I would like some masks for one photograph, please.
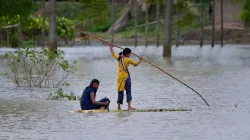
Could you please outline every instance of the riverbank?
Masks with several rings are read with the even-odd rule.
[[[226,28],[224,29],[223,40],[224,38],[223,43],[225,44],[246,45],[250,44],[250,35],[246,30],[234,28]],[[84,36],[80,36],[70,40],[62,40],[58,38],[57,46],[61,46],[95,46],[104,44],[100,41],[90,37]],[[198,29],[194,29],[184,33],[180,36],[178,41],[180,46],[187,45],[200,45],[200,30]],[[135,46],[135,38],[133,32],[127,33],[122,32],[120,33],[116,33],[114,36],[114,44],[124,46]],[[203,36],[203,45],[210,45],[212,41],[211,40],[212,33],[211,28],[212,27],[207,27],[204,29]],[[103,33],[88,33],[90,34],[111,42],[112,40],[112,36],[111,34]],[[220,27],[216,26],[214,43],[217,44],[221,44],[221,36]],[[145,36],[141,33],[137,35],[137,46],[143,46],[146,44],[146,40]],[[148,45],[152,46],[157,44],[157,40],[155,36],[151,31],[147,39],[148,41]],[[159,45],[162,46],[164,41],[164,36],[162,32],[160,35]],[[33,42],[36,47],[37,47],[41,46],[42,42],[41,40],[37,40],[33,41]],[[176,38],[173,33],[172,44],[174,46],[176,46]],[[0,43],[0,47],[6,47],[6,45],[1,45]],[[46,46],[48,44],[47,40],[46,42]]]

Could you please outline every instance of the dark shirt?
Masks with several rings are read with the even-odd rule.
[[[94,109],[95,105],[92,103],[90,93],[94,92],[95,96],[96,95],[96,91],[93,87],[90,86],[86,87],[86,88],[83,92],[81,99],[82,104],[81,105],[81,109],[84,110],[89,110]]]

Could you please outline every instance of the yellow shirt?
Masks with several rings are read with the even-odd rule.
[[[134,61],[130,58],[126,57],[123,58],[124,62],[124,63],[128,70],[129,65],[132,64],[133,66],[137,66],[138,64],[139,63]],[[123,67],[121,62],[119,60],[118,63],[118,71],[121,72],[126,72]],[[117,54],[113,53],[112,54],[113,56],[117,61],[119,57]]]
[[[124,69],[121,62],[119,60],[118,63],[118,75],[117,84],[117,88],[118,92],[123,91],[125,87],[125,82],[128,77],[128,74]],[[137,66],[138,64],[139,63],[132,60],[132,59],[128,57],[124,57],[124,59],[123,57],[124,63],[128,70],[130,64],[134,66]],[[119,57],[117,54],[113,53],[112,54],[112,55],[117,61]]]

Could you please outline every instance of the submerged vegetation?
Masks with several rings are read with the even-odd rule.
[[[47,88],[51,87],[55,88],[64,85],[68,84],[68,78],[77,71],[76,61],[70,61],[64,59],[64,51],[59,49],[58,49],[56,54],[52,51],[47,48],[35,48],[31,46],[28,46],[24,48],[20,48],[16,50],[5,53],[4,57],[7,63],[8,72],[3,75],[9,80],[15,83],[17,87],[36,87],[43,88],[41,87]]]
[[[62,88],[59,88],[55,93],[55,94],[50,93],[50,94],[47,99],[48,100],[80,100],[80,97],[78,96],[76,96],[72,93],[64,93]]]

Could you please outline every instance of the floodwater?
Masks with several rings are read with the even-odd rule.
[[[192,112],[132,112],[114,113],[78,114],[68,113],[70,111],[79,109],[79,101],[48,101],[46,99],[50,92],[54,92],[56,89],[49,89],[31,88],[33,89],[20,88],[16,89],[14,85],[2,77],[0,77],[0,140],[14,140],[18,139],[27,140],[33,139],[42,140],[95,140],[99,139],[106,140],[116,139],[125,140],[192,140],[250,140],[250,85],[250,47],[237,45],[227,45],[222,48],[218,47],[212,48],[208,46],[201,48],[197,46],[186,46],[172,49],[173,55],[171,60],[162,57],[162,47],[149,46],[148,48],[142,47],[131,47],[134,53],[142,56],[149,61],[159,66],[198,91],[207,101],[211,107],[207,107],[203,100],[195,93],[159,70],[144,62],[137,67],[130,67],[132,83],[133,106],[139,109],[150,108],[191,108]],[[84,47],[62,48],[65,52],[66,59],[74,59],[78,60],[78,73],[71,80],[71,87],[67,88],[66,91],[72,92],[76,95],[80,96],[83,90],[93,78],[99,79],[101,84],[98,90],[97,97],[99,99],[105,96],[111,99],[110,110],[116,109],[116,101],[117,95],[116,91],[117,63],[112,57],[109,52],[109,48],[104,46],[97,46],[93,47]],[[0,58],[0,73],[6,72],[6,68],[3,64],[2,56]],[[0,48],[0,56],[5,52],[12,49]],[[124,98],[124,102],[123,109],[128,108]],[[118,53],[118,49],[114,50]]]

